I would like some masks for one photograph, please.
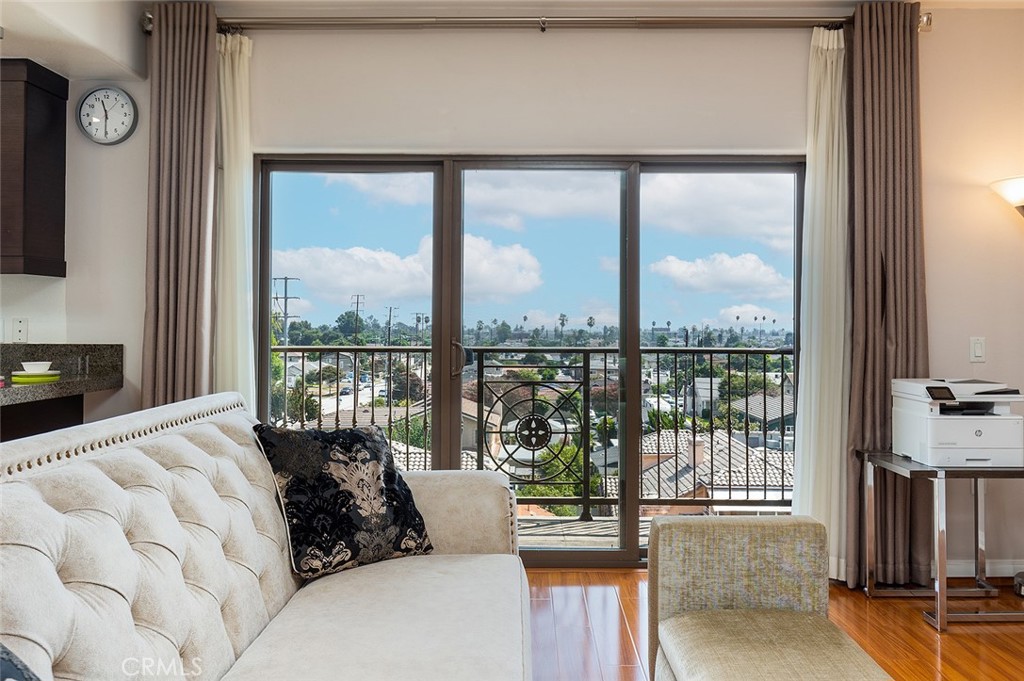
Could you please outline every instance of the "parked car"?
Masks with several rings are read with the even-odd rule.
[[[353,389],[350,387],[345,387],[341,388],[339,395],[349,395],[353,394]]]

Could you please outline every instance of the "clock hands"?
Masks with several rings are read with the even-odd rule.
[[[100,102],[104,112],[104,138],[108,137],[107,123],[109,117],[109,113],[106,106],[105,107],[105,103],[101,98]]]

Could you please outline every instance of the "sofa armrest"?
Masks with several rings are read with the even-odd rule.
[[[506,476],[492,471],[409,471],[402,474],[411,489],[417,507],[423,516],[426,528],[435,553],[444,554],[465,554],[494,553],[517,554],[517,519],[514,499]]]
[[[814,612],[827,616],[828,600],[828,567],[827,542],[824,526],[811,518],[802,516],[733,517],[725,516],[664,516],[652,520],[649,547],[649,637],[652,670],[658,647],[658,624],[685,611],[708,609],[779,609]]]

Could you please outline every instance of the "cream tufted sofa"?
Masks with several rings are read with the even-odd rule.
[[[530,680],[529,593],[517,546],[514,508],[506,478],[491,472],[406,472],[435,549],[433,554],[391,560],[330,575],[305,585],[291,573],[285,528],[272,473],[252,434],[253,423],[238,395],[226,392],[0,445],[0,640],[42,679],[97,680],[168,678],[190,679],[515,680]]]

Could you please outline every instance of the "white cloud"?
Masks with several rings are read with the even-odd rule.
[[[347,310],[353,294],[365,294],[367,305],[378,306],[396,300],[430,297],[432,256],[430,238],[426,237],[421,240],[417,252],[403,257],[394,252],[356,247],[341,249],[318,247],[273,251],[273,272],[299,277],[310,297]]]
[[[467,233],[463,238],[464,282],[464,295],[467,302],[501,301],[533,291],[542,285],[541,264],[529,249],[519,244],[496,246],[490,240]]]
[[[705,258],[698,258],[692,261],[685,261],[671,255],[649,265],[650,271],[668,278],[679,290],[703,293],[738,293],[760,298],[781,298],[792,297],[792,282],[753,253],[745,253],[734,257],[723,253],[714,253]]]
[[[782,252],[791,252],[793,248],[795,214],[793,176],[785,173],[655,173],[642,175],[641,196],[641,219],[643,224],[691,235],[752,239]]]
[[[423,237],[415,253],[404,255],[381,249],[375,250],[359,247],[336,249],[318,247],[273,251],[273,271],[281,275],[299,276],[309,299],[347,310],[353,294],[363,294],[368,307],[375,307],[412,299],[429,300],[431,296],[432,237]],[[503,300],[532,291],[542,284],[540,261],[522,245],[498,246],[486,239],[467,234],[464,240],[464,281],[467,301]],[[311,312],[313,303],[303,300],[294,302],[289,311]]]
[[[619,215],[620,180],[617,173],[580,171],[542,170],[479,170],[466,172],[464,184],[464,199],[469,223],[475,221],[518,231],[522,229],[526,218],[561,218],[586,217],[606,220],[613,224],[617,223]]]
[[[425,172],[408,172],[402,173],[390,172],[386,173],[331,173],[323,175],[326,185],[337,184],[346,184],[378,201],[394,202],[404,205],[419,205],[430,204],[433,199],[433,175]]]

